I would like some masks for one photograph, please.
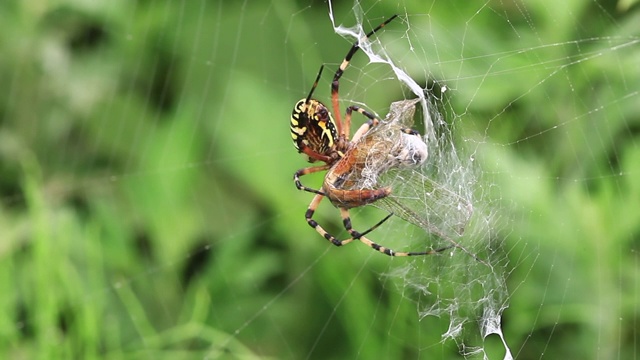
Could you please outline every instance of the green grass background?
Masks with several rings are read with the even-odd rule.
[[[304,163],[291,144],[287,126],[293,103],[306,94],[320,64],[336,67],[350,45],[334,33],[323,2],[139,1],[3,1],[0,5],[0,209],[0,359],[133,358],[332,358],[341,359],[460,358],[454,342],[439,343],[448,319],[418,319],[414,298],[380,275],[398,263],[355,244],[341,249],[331,248],[302,220],[310,196],[295,189],[290,177]],[[391,26],[380,36],[422,83],[437,81],[451,88],[443,108],[473,150],[483,174],[480,190],[493,209],[492,239],[503,243],[508,264],[509,304],[502,323],[506,337],[518,359],[631,359],[639,357],[640,145],[640,14],[636,3],[611,1],[461,2],[364,2],[366,28],[394,13],[408,16],[422,62],[404,58],[407,42],[392,40],[405,35],[406,25]],[[361,56],[343,82],[344,93],[368,104],[386,104],[407,96],[399,90],[353,90],[366,60]],[[350,1],[334,5],[337,23],[353,24]],[[325,205],[317,216],[332,229],[340,228],[337,213]],[[487,350],[493,359],[503,356],[496,338],[487,339]],[[328,97],[328,79],[324,79],[317,97]],[[384,115],[384,105],[372,108]]]

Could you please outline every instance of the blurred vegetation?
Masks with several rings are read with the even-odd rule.
[[[0,133],[0,357],[13,359],[52,358],[390,358],[459,358],[457,344],[439,344],[447,319],[418,319],[415,302],[381,275],[400,259],[388,259],[356,244],[340,249],[331,248],[304,223],[303,215],[310,197],[294,188],[291,174],[304,164],[291,145],[287,127],[292,104],[306,94],[320,64],[336,67],[350,45],[333,32],[325,4],[296,2],[102,1],[59,0],[46,2],[2,1],[0,10]],[[405,63],[426,84],[436,81],[448,85],[447,116],[467,139],[483,171],[482,198],[495,204],[496,239],[502,240],[509,259],[510,306],[502,319],[506,338],[518,358],[632,359],[638,357],[640,212],[640,100],[640,12],[633,2],[567,2],[512,2],[464,3],[406,1],[365,4],[365,24],[369,26],[394,13],[406,14],[432,68],[420,70],[421,63]],[[387,104],[404,96],[400,90],[368,94],[366,104]],[[325,204],[317,216],[335,232],[340,226],[338,214]],[[350,1],[336,4],[336,23],[353,24]],[[487,350],[498,359],[501,355],[499,344],[488,338]],[[328,97],[328,79],[324,79],[317,97]],[[346,93],[357,79],[347,74],[343,85]],[[397,27],[383,37],[404,36],[402,25]],[[367,63],[354,58],[354,71]]]

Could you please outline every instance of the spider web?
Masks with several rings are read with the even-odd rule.
[[[427,236],[413,235],[408,237],[407,225],[395,225],[398,231],[380,231],[382,239],[418,239],[418,243],[409,240],[409,246],[424,246],[425,239],[430,248],[441,248],[453,245],[464,253],[445,252],[444,259],[421,258],[399,265],[395,264],[386,276],[402,279],[401,287],[416,301],[419,318],[434,317],[449,320],[449,324],[442,336],[442,341],[455,340],[463,356],[486,356],[482,346],[483,339],[493,334],[499,336],[504,347],[504,359],[511,359],[512,355],[501,330],[501,314],[508,305],[504,271],[507,257],[502,253],[500,242],[494,239],[496,226],[492,218],[490,202],[479,193],[478,171],[473,161],[473,149],[458,148],[452,131],[457,127],[457,123],[447,124],[439,108],[433,89],[420,86],[405,70],[414,59],[404,58],[403,64],[396,64],[389,54],[394,47],[373,47],[368,39],[362,40],[366,31],[361,25],[350,29],[335,25],[333,10],[330,4],[330,17],[337,32],[352,42],[359,41],[362,50],[372,63],[382,63],[388,65],[396,78],[421,107],[422,132],[429,151],[428,161],[417,168],[405,169],[398,168],[381,171],[371,167],[378,167],[375,162],[364,169],[362,173],[373,173],[378,186],[391,186],[392,196],[373,204],[422,229]],[[397,143],[394,127],[396,123],[405,128],[415,128],[412,102],[402,103],[398,102],[391,105],[385,122],[364,137],[379,138],[378,143],[388,137],[390,142]],[[402,39],[415,45],[415,33],[407,19],[407,30]],[[357,1],[352,9],[358,23],[362,23],[363,10]],[[365,175],[361,188],[372,188],[371,181]],[[443,85],[439,90],[444,93],[447,87]],[[474,332],[474,328],[478,339],[472,340]]]
[[[62,0],[37,4],[10,0],[0,4],[0,75],[6,90],[0,94],[0,306],[0,358],[341,358],[638,359],[640,191],[639,183],[640,25],[637,1],[534,2],[366,1],[303,4],[293,1],[245,2],[163,0],[154,2]],[[292,147],[287,121],[294,102],[307,94],[321,63],[326,69],[314,96],[329,105],[331,77],[351,44],[393,14],[400,16],[362,45],[340,81],[340,106],[358,105],[384,118],[394,102],[418,99],[415,117],[405,120],[423,135],[430,156],[420,168],[373,172],[376,182],[393,187],[393,196],[375,205],[351,210],[354,227],[362,232],[392,211],[395,215],[367,236],[396,251],[417,251],[457,244],[438,255],[391,259],[357,242],[334,248],[305,223],[303,215],[312,197],[294,188],[292,173],[305,164]],[[346,236],[337,211],[325,200],[314,215],[318,222],[342,240]],[[304,185],[319,187],[323,174],[311,174]],[[352,132],[365,120],[355,115]]]

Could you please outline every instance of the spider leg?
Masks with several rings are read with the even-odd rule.
[[[309,157],[309,159],[312,159],[313,161],[318,160],[327,163],[331,163],[333,160],[330,156],[324,155],[312,150],[310,147],[303,144],[301,147],[300,152],[303,153]]]
[[[340,117],[339,104],[339,80],[350,62],[353,56],[360,47],[360,42],[364,41],[397,17],[397,15],[394,15],[372,30],[361,39],[355,42],[345,57],[334,76],[331,87],[331,92],[333,112],[335,115],[339,134],[344,136],[344,138],[348,138],[350,133],[350,124],[346,123],[343,125]]]
[[[360,128],[356,132],[350,142],[356,142],[365,134],[372,128],[378,125],[381,120],[379,118],[363,109],[357,106],[349,106],[346,111],[345,120],[344,122],[348,128],[349,127],[352,114],[353,111],[356,111],[369,119],[367,122],[360,126]],[[419,132],[413,129],[409,128],[402,128],[401,131],[407,134],[420,136]]]
[[[321,194],[317,194],[312,200],[305,214],[305,218],[308,224],[318,232],[322,236],[333,244],[333,245],[340,246],[344,245],[354,240],[353,238],[343,240],[339,240],[334,236],[325,230],[312,218],[319,204],[324,197],[325,196]]]
[[[411,135],[415,135],[420,136],[419,132],[413,129],[409,128],[402,128],[401,131],[407,134]]]
[[[391,249],[378,244],[370,240],[364,236],[379,226],[393,215],[392,212],[388,215],[370,229],[362,233],[360,233],[352,229],[352,227],[349,212],[346,208],[340,208],[342,220],[345,228],[349,233],[353,239],[357,239],[366,245],[386,255],[401,257],[412,256],[429,255],[439,253],[455,246],[453,245],[438,249],[419,252],[397,252]]]
[[[330,168],[330,165],[326,164],[325,165],[309,167],[301,169],[295,172],[293,178],[297,189],[305,191],[324,196],[325,194],[321,191],[306,187],[301,182],[299,178],[302,176],[317,172],[326,170]]]
[[[321,236],[336,246],[342,246],[347,244],[356,239],[373,249],[389,256],[395,256],[399,257],[427,255],[436,254],[456,246],[452,245],[446,247],[419,252],[397,252],[391,249],[377,244],[364,236],[374,230],[390,218],[393,214],[391,213],[367,230],[361,233],[353,229],[348,209],[344,208],[339,208],[344,226],[351,236],[350,238],[344,240],[340,240],[328,232],[312,218],[316,209],[324,197],[324,194],[318,192],[312,200],[305,214],[305,218],[310,227],[314,228]]]
[[[376,116],[357,106],[349,106],[346,111],[345,120],[345,124],[349,129],[350,125],[350,122],[353,111],[356,111],[369,119],[369,120],[362,125],[360,127],[356,132],[350,142],[356,142],[366,133],[372,128],[378,125],[380,121]]]
[[[317,194],[313,199],[308,208],[305,214],[305,218],[308,224],[318,232],[322,236],[336,246],[342,246],[356,239],[360,239],[370,232],[376,229],[393,215],[392,213],[388,215],[376,224],[364,232],[360,233],[352,229],[351,222],[348,210],[344,208],[338,208],[340,209],[344,227],[349,232],[352,237],[344,240],[340,240],[322,228],[313,218],[316,209],[324,197],[322,194]]]
[[[320,79],[321,75],[323,71],[324,65],[321,65],[319,71],[311,89],[306,99],[305,103],[308,104],[312,96],[312,95],[316,88]]]

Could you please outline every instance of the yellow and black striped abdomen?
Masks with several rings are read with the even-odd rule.
[[[305,147],[313,152],[322,155],[327,155],[334,150],[338,135],[335,122],[325,105],[318,101],[313,99],[308,100],[302,99],[295,104],[290,121],[290,129],[292,138],[294,145],[299,152],[304,152]]]

